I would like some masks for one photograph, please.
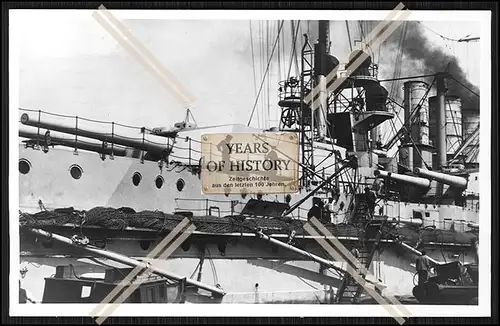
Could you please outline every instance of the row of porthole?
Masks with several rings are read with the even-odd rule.
[[[83,169],[78,165],[75,164],[70,167],[69,171],[71,176],[76,180],[80,179],[83,174]],[[19,159],[19,170],[21,174],[28,174],[31,169],[31,164],[28,160],[24,159]],[[139,172],[135,172],[132,177],[132,182],[135,186],[139,186],[139,185],[142,180],[142,176]],[[158,189],[162,188],[165,179],[161,176],[157,176],[155,180],[155,184]],[[179,178],[176,183],[176,187],[179,192],[183,190],[185,185],[185,181],[181,178]],[[287,195],[286,198],[287,203],[289,203],[291,199],[291,195]],[[262,199],[262,194],[259,193],[257,196],[257,199]],[[242,193],[241,195],[243,199],[246,197],[246,193]]]
[[[31,164],[28,160],[24,159],[20,159],[19,162],[19,171],[20,173],[25,175],[29,173],[31,169],[32,165]],[[80,179],[83,173],[83,169],[78,165],[75,164],[71,165],[69,170],[70,174],[73,178],[77,180]]]
[[[132,177],[132,184],[138,187],[142,179],[142,175],[138,172],[135,172]],[[162,187],[164,183],[164,179],[161,175],[157,176],[155,180],[155,184],[158,189],[162,188]],[[185,181],[181,178],[179,178],[176,183],[176,187],[179,192],[183,190],[185,185]]]
[[[69,171],[71,176],[76,180],[80,179],[83,174],[83,169],[78,165],[75,164],[70,167]],[[24,175],[29,173],[31,169],[31,163],[25,159],[20,159],[19,162],[19,172]],[[142,175],[138,172],[135,172],[132,177],[132,182],[135,186],[139,185],[142,179]],[[162,176],[157,176],[155,180],[155,186],[159,189],[163,186],[164,180]],[[179,178],[176,183],[177,190],[180,191],[184,190],[185,183],[183,179]]]

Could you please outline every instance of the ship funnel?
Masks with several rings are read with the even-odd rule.
[[[381,177],[391,179],[393,180],[411,184],[415,186],[426,188],[430,188],[430,180],[423,178],[416,177],[399,174],[381,170],[375,170],[373,174],[377,177]]]
[[[417,175],[443,183],[455,188],[464,189],[467,187],[468,182],[465,178],[457,176],[450,175],[443,173],[428,170],[420,168],[415,168],[414,171]]]

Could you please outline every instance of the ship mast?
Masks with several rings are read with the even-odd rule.
[[[313,117],[317,122],[316,124],[317,128],[318,140],[322,140],[325,138],[327,129],[326,123],[327,111],[327,99],[326,76],[327,75],[326,66],[327,55],[329,54],[329,21],[319,21],[319,36],[318,43],[315,44],[314,72],[315,82],[314,86],[319,88],[319,99],[313,103],[313,109],[314,113]]]
[[[302,68],[300,88],[300,126],[302,153],[302,164],[311,168],[302,170],[301,187],[308,189],[314,177],[315,164],[314,159],[314,141],[323,141],[327,132],[327,89],[326,85],[327,65],[327,60],[329,41],[329,21],[319,21],[318,28],[318,33],[319,37],[316,44],[314,44],[314,51],[311,46],[307,35],[305,35],[305,42],[301,52],[302,58]],[[317,98],[313,97],[311,105],[305,101],[310,92],[314,92],[315,88],[319,90]]]

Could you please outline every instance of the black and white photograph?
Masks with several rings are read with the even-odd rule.
[[[109,316],[159,316],[205,314],[236,316],[240,314],[409,317],[424,314],[435,316],[489,316],[491,295],[490,126],[490,13],[485,11],[415,11],[398,8],[392,11],[226,11],[218,12],[109,10],[102,6],[93,10],[10,10],[10,145],[11,179],[10,240],[11,246],[10,285],[11,314],[37,316],[100,316],[99,324]],[[240,167],[244,173],[221,177],[221,171]],[[278,135],[279,142],[259,141],[259,135]],[[229,164],[233,149],[238,152],[238,162]],[[183,304],[196,304],[199,310]]]

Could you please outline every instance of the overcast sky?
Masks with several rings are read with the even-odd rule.
[[[47,15],[41,11],[26,16],[25,24],[19,24],[19,103],[21,107],[40,109],[52,112],[150,127],[168,126],[183,119],[185,112],[181,105],[91,16],[72,16],[65,12]],[[234,123],[246,124],[255,101],[255,84],[260,87],[262,67],[267,61],[267,49],[261,56],[262,46],[268,43],[270,52],[278,27],[278,22],[252,22],[254,56],[253,60],[250,38],[250,24],[248,20],[161,20],[143,19],[123,21],[136,38],[140,40],[166,68],[170,70],[196,97],[194,115],[199,125]],[[479,42],[461,43],[446,41],[427,29],[426,35],[435,45],[456,56],[473,84],[479,85]],[[285,76],[290,63],[291,37],[290,21],[285,21],[282,32],[285,37],[273,58],[270,86],[271,119],[276,120],[278,113],[277,106],[278,52],[281,76]],[[449,38],[458,39],[467,35],[480,36],[480,24],[467,22],[421,22],[427,27]],[[332,21],[330,31],[332,44],[331,53],[344,62],[349,52],[345,21]],[[380,61],[382,78],[392,77],[395,52],[389,52]],[[264,127],[263,106],[260,107],[251,125]],[[359,28],[357,22],[349,22],[352,39],[359,39]],[[303,20],[301,34],[312,28],[310,24]],[[255,62],[257,78],[254,82],[252,61]],[[269,25],[269,42],[264,32]],[[269,89],[266,82],[263,89]],[[259,25],[263,31],[259,34]]]

